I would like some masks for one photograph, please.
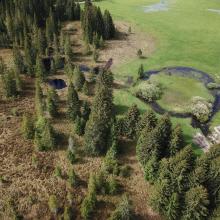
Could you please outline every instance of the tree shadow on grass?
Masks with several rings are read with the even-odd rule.
[[[123,114],[127,112],[128,108],[127,106],[121,105],[116,105],[115,108],[115,113],[121,115],[119,114]]]

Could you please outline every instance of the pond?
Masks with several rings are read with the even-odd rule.
[[[54,80],[49,80],[48,84],[55,89],[59,90],[67,87],[67,86],[66,82],[62,79],[52,79]]]
[[[145,13],[149,13],[163,11],[168,11],[169,9],[168,4],[166,0],[161,0],[160,2],[152,5],[147,6],[143,6],[144,10]]]
[[[208,9],[208,11],[220,14],[220,9]]]

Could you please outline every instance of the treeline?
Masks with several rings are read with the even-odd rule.
[[[41,29],[41,31],[48,34],[47,38],[48,44],[52,41],[53,35],[57,33],[60,27],[60,23],[67,20],[80,20],[80,14],[81,12],[80,5],[72,0],[31,0],[33,1],[25,0],[2,0],[0,3],[0,47],[8,47],[15,43],[20,46],[24,46],[25,36],[29,35],[30,39],[36,29]]]
[[[112,17],[108,10],[105,10],[104,14],[103,15],[99,7],[94,6],[89,0],[86,0],[85,7],[81,17],[82,27],[84,31],[84,37],[85,41],[91,44],[92,44],[95,39],[97,38],[107,40],[114,38],[116,32]]]

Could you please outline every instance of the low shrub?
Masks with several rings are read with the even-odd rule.
[[[117,194],[117,193],[119,190],[119,185],[115,177],[114,176],[110,176],[107,180],[108,194],[113,195]]]
[[[50,211],[56,215],[58,211],[58,207],[59,208],[57,199],[55,195],[51,195],[49,198],[48,204],[49,206]]]
[[[77,178],[77,177],[74,170],[72,168],[69,172],[68,177],[68,183],[69,183],[71,187],[77,186],[77,181],[78,183]]]
[[[111,147],[107,153],[104,160],[103,167],[102,167],[104,171],[111,174],[118,175],[119,173],[119,168],[118,161],[116,157],[116,154],[115,149]]]
[[[216,83],[208,83],[207,85],[208,89],[212,89],[210,90],[215,89],[220,89],[220,84]]]
[[[113,212],[109,220],[130,220],[132,216],[131,211],[131,204],[127,196],[123,196],[121,200],[117,206],[117,208]]]
[[[120,172],[119,175],[126,178],[127,177],[129,177],[131,172],[131,168],[127,165],[125,165],[120,168]]]
[[[60,166],[56,166],[54,172],[54,176],[56,177],[60,177],[61,179],[62,175],[62,171]]]
[[[73,212],[71,207],[67,206],[66,206],[64,210],[63,219],[66,220],[72,220],[73,218]]]
[[[136,94],[136,96],[141,98],[145,100],[147,102],[152,102],[160,99],[162,95],[162,89],[160,85],[158,84],[150,83],[146,83],[144,88],[139,89]]]
[[[80,211],[83,218],[84,219],[88,219],[90,218],[92,213],[95,208],[97,200],[96,197],[96,184],[95,175],[93,174],[91,174],[89,179],[88,190],[87,196],[84,199],[81,205]]]
[[[211,114],[212,110],[212,103],[205,99],[201,97],[193,97],[192,102],[190,108],[190,110],[193,116],[197,118],[201,123],[203,123],[207,122]]]
[[[76,156],[72,151],[68,150],[67,153],[67,158],[73,166],[74,162],[75,164],[77,160],[76,157]]]

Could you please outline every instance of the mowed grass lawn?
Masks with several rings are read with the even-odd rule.
[[[127,21],[131,24],[133,31],[138,30],[142,31],[148,35],[152,36],[153,42],[155,46],[155,50],[153,54],[146,59],[137,59],[130,60],[116,69],[112,67],[116,78],[123,80],[127,76],[132,76],[137,79],[137,69],[142,62],[145,70],[158,69],[168,66],[186,66],[196,68],[206,72],[213,76],[216,80],[220,82],[220,64],[219,60],[220,50],[220,14],[208,11],[208,9],[220,9],[220,0],[167,0],[169,4],[170,10],[161,12],[145,13],[143,7],[160,2],[160,0],[105,0],[96,3],[104,10],[109,9],[115,19]],[[117,91],[115,94],[115,102],[120,113],[126,108],[122,106],[129,106],[134,102],[140,102],[127,91]],[[174,123],[180,123],[183,127],[185,136],[191,141],[192,137],[197,130],[193,129],[190,124],[190,120],[173,118]],[[213,124],[218,124],[219,114],[213,120]],[[187,90],[193,92],[194,88],[188,86]],[[145,105],[140,104],[142,111]],[[170,102],[165,103],[169,108]],[[188,94],[182,95],[188,97]],[[139,46],[141,50],[142,45]]]

